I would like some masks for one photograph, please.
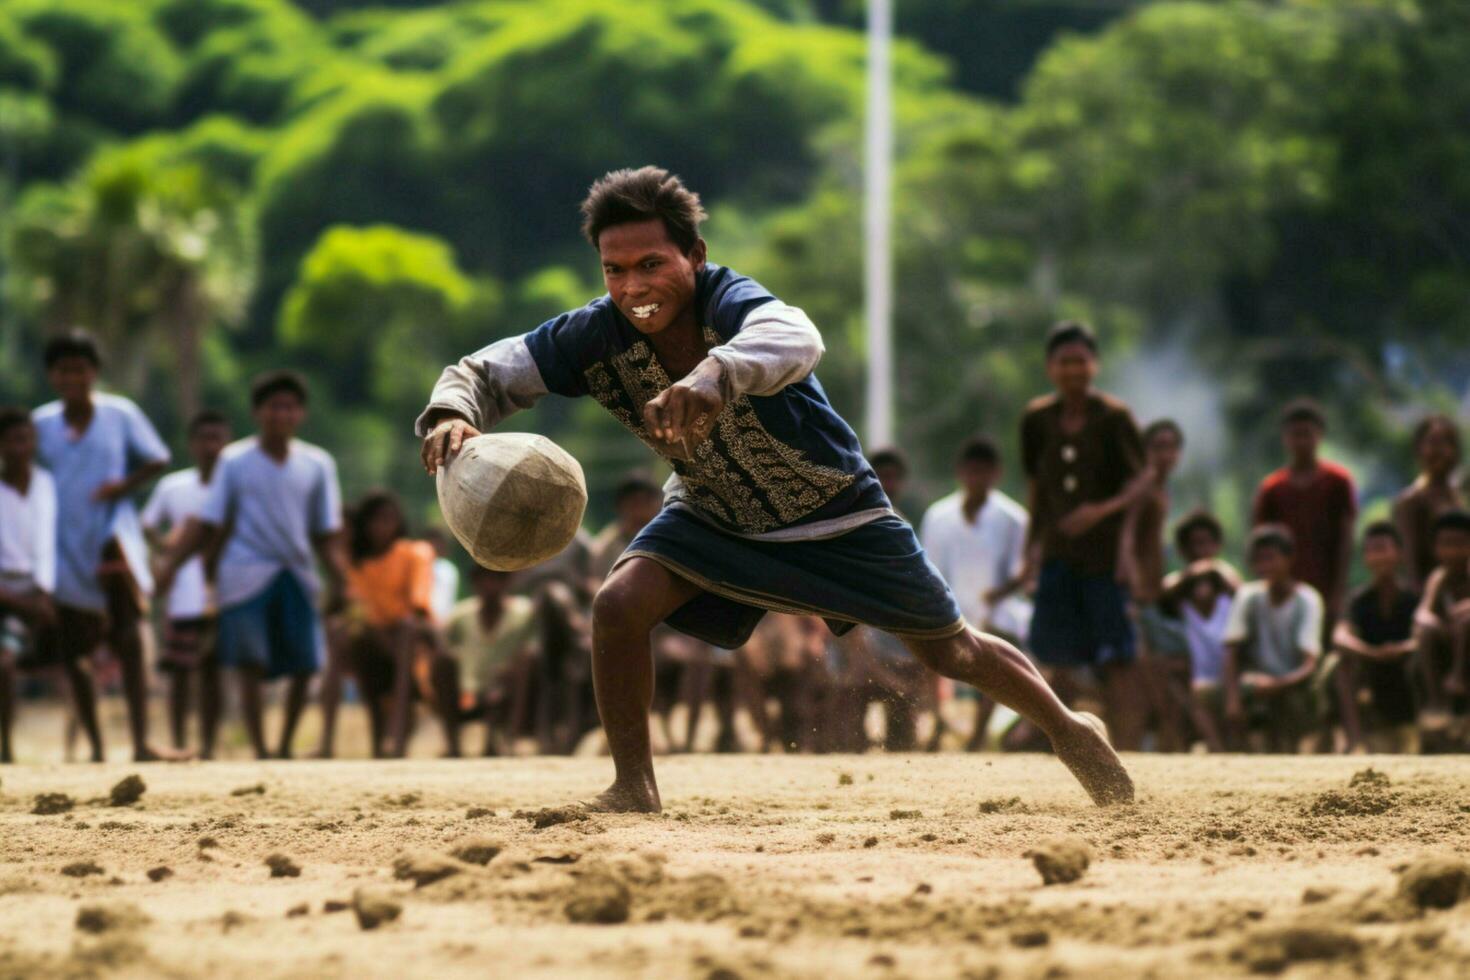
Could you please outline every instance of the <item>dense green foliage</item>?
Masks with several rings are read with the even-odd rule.
[[[13,0],[0,6],[0,203],[4,216],[0,382],[6,402],[46,398],[34,356],[47,331],[81,321],[101,331],[112,354],[109,373],[178,439],[181,419],[197,404],[220,404],[246,425],[244,381],[262,367],[290,363],[315,384],[309,437],[338,453],[349,494],[387,482],[431,513],[409,426],[441,364],[599,292],[594,257],[577,235],[575,207],[588,182],[610,167],[656,162],[682,173],[709,203],[711,252],[809,310],[829,339],[822,377],[839,408],[856,420],[863,409],[860,179],[864,43],[857,0],[657,0],[626,6],[587,0],[359,3],[346,0]],[[1330,405],[1336,452],[1358,464],[1375,496],[1405,477],[1404,431],[1420,411],[1454,405],[1470,376],[1470,78],[1462,71],[1470,14],[1458,0],[1321,0],[1084,3],[1079,0],[899,0],[897,248],[900,431],[928,490],[942,489],[952,444],[982,427],[1011,443],[1023,402],[1044,388],[1037,335],[1058,316],[1086,316],[1104,332],[1108,383],[1133,400],[1143,417],[1178,414],[1191,435],[1184,503],[1212,503],[1237,521],[1242,494],[1276,456],[1271,410],[1288,393],[1314,393]],[[586,463],[595,495],[646,453],[590,404],[549,402],[516,422],[554,435]]]

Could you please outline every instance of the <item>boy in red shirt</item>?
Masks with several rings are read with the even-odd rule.
[[[1282,438],[1289,464],[1264,478],[1256,494],[1251,525],[1280,524],[1289,528],[1296,544],[1292,575],[1320,592],[1326,608],[1324,640],[1332,635],[1333,625],[1345,607],[1357,509],[1355,488],[1351,475],[1343,466],[1319,459],[1320,444],[1326,431],[1326,418],[1317,403],[1303,398],[1289,403],[1281,415]]]

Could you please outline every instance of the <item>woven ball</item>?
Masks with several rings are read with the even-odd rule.
[[[438,470],[437,491],[441,510],[452,533],[480,566],[501,571],[514,571],[532,566],[559,554],[571,543],[581,524],[588,496],[583,471],[577,460],[546,437],[527,433],[492,433],[466,440],[457,456]]]

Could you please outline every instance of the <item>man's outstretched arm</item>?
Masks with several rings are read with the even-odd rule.
[[[710,350],[707,358],[685,377],[653,399],[645,407],[645,420],[654,436],[670,443],[696,444],[707,436],[723,406],[740,395],[771,396],[812,373],[825,351],[819,331],[802,310],[777,301],[761,305],[750,312],[741,327],[728,341]]]
[[[523,335],[498,341],[444,369],[434,389],[428,406],[416,421],[416,433],[424,438],[422,458],[428,473],[433,474],[444,461],[458,452],[464,441],[490,429],[505,417],[531,406],[549,391]]]

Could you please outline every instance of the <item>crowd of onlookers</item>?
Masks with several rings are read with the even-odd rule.
[[[511,574],[474,567],[465,584],[442,532],[412,533],[394,495],[375,491],[343,507],[333,457],[295,436],[307,417],[308,388],[293,372],[266,373],[251,388],[255,435],[238,441],[225,415],[201,411],[187,426],[191,467],[165,475],[170,452],[136,404],[96,389],[101,357],[92,337],[76,330],[48,343],[44,367],[59,400],[34,410],[0,409],[0,761],[12,761],[11,732],[22,686],[64,692],[93,759],[104,757],[98,696],[121,690],[138,759],[214,753],[225,704],[233,702],[257,755],[289,757],[311,696],[320,707],[319,755],[331,756],[343,701],[366,710],[374,755],[401,756],[425,713],[437,719],[447,753],[459,755],[469,725],[482,752],[573,752],[598,726],[590,665],[591,599],[625,548],[662,507],[662,487],[645,473],[629,473],[614,491],[615,521],[537,568]],[[1285,464],[1259,484],[1246,540],[1229,548],[1221,520],[1199,509],[1170,522],[1170,483],[1187,435],[1169,419],[1138,428],[1125,404],[1094,389],[1099,347],[1089,328],[1067,322],[1047,335],[1047,365],[1053,392],[1027,406],[1019,436],[1028,497],[1023,505],[1000,490],[1005,465],[995,440],[979,435],[958,448],[954,491],[921,511],[909,501],[903,453],[879,449],[870,460],[897,511],[916,522],[928,556],[954,590],[966,620],[1025,649],[1068,703],[1091,703],[1103,713],[1119,748],[1170,751],[1460,751],[1470,737],[1470,516],[1457,483],[1461,444],[1453,419],[1431,415],[1413,433],[1419,473],[1395,500],[1392,516],[1361,528],[1351,474],[1319,456],[1327,420],[1312,402],[1291,402],[1280,416]],[[654,635],[654,724],[669,751],[691,750],[702,731],[716,750],[845,751],[965,747],[1046,748],[1045,736],[975,692],[929,674],[893,637],[863,627],[837,640],[819,618],[770,614],[740,650],[720,650],[664,627]],[[150,653],[165,687],[171,746],[149,742]],[[279,680],[281,731],[266,734],[267,686]],[[1356,548],[1366,580],[1351,588]],[[156,480],[140,512],[133,503]],[[1225,556],[1243,557],[1245,576]]]

